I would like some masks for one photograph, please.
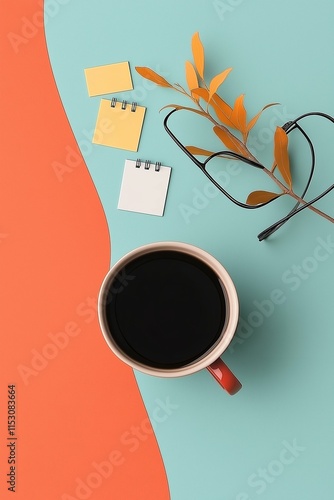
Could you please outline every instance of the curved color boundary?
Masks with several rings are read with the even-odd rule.
[[[96,300],[99,288],[110,262],[110,245],[107,223],[97,194],[66,117],[51,71],[44,34],[42,2],[29,0],[6,1],[2,3],[1,34],[1,50],[5,79],[1,78],[2,144],[0,235],[0,284],[2,311],[0,316],[1,346],[1,423],[3,444],[7,437],[15,452],[15,498],[25,500],[71,500],[75,499],[156,500],[169,498],[167,482],[159,450],[132,371],[119,362],[110,352],[99,329],[96,312]],[[7,430],[7,384],[16,384],[16,421],[15,436],[10,437]],[[13,498],[3,477],[11,471],[7,459],[11,448],[0,446],[0,498]],[[60,9],[66,9],[66,1],[48,2]]]

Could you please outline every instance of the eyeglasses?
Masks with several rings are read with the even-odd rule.
[[[257,209],[268,205],[278,198],[254,205],[245,202],[247,195],[253,186],[258,190],[267,190],[272,188],[272,181],[263,172],[264,166],[259,162],[229,150],[222,150],[209,155],[204,162],[199,161],[180,141],[173,133],[168,125],[170,117],[180,109],[174,109],[164,118],[164,127],[168,134],[180,148],[206,176],[218,190],[224,194],[230,201],[240,207],[248,209]],[[297,142],[301,143],[297,151],[303,151],[301,162],[303,168],[294,169],[302,174],[298,182],[301,186],[299,198],[303,199],[308,190],[315,172],[315,149],[310,137],[298,123],[310,116],[319,116],[334,123],[334,118],[327,114],[319,112],[311,112],[302,115],[295,119],[284,124],[283,128],[288,135],[294,131],[298,132]],[[333,184],[309,201],[297,202],[286,216],[282,218],[261,232],[258,236],[259,241],[266,239],[281,227],[295,215],[318,201],[334,189]],[[241,181],[241,174],[247,178]],[[319,211],[323,215],[327,215]]]

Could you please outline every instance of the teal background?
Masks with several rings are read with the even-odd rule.
[[[167,396],[176,407],[166,421],[155,425],[157,438],[166,468],[172,500],[295,500],[332,499],[334,494],[334,474],[333,333],[333,247],[324,245],[320,251],[319,242],[334,240],[334,228],[329,222],[306,210],[291,221],[267,242],[258,242],[256,234],[286,213],[288,205],[283,199],[261,210],[246,211],[232,205],[219,193],[208,195],[208,181],[182,153],[165,133],[162,124],[165,111],[159,112],[160,108],[171,102],[186,103],[181,96],[143,80],[134,70],[134,66],[149,66],[173,82],[184,84],[184,61],[191,58],[190,41],[193,33],[199,30],[206,52],[206,71],[209,78],[229,66],[234,68],[221,92],[231,104],[239,93],[246,93],[246,105],[251,116],[269,102],[281,102],[280,106],[266,110],[251,137],[258,142],[258,156],[271,165],[273,124],[280,124],[307,111],[322,111],[334,114],[333,89],[334,3],[329,0],[314,2],[284,0],[168,1],[154,0],[91,1],[69,0],[46,24],[48,49],[55,77],[63,104],[106,213],[111,234],[113,262],[137,246],[154,241],[177,240],[198,245],[219,259],[233,278],[239,295],[242,318],[249,326],[237,329],[236,341],[223,357],[243,383],[243,391],[230,398],[205,371],[180,379],[166,380],[135,373],[148,413],[156,406],[155,399]],[[135,90],[117,96],[148,107],[138,154],[90,144],[100,98],[88,98],[83,68],[125,60],[130,62]],[[165,214],[163,218],[116,210],[125,158],[158,160],[173,167]],[[319,120],[313,120],[307,128],[319,138],[319,174],[312,188],[315,194],[327,180],[331,181],[332,131]],[[319,206],[333,215],[333,195],[329,195]],[[286,442],[299,445],[295,455],[283,452]],[[196,211],[187,220],[182,213],[185,204]],[[265,314],[253,314],[258,308],[254,301],[268,307]],[[278,295],[281,304],[268,305],[266,301]]]

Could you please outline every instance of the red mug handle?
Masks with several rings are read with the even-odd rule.
[[[206,368],[217,381],[230,395],[234,395],[241,389],[242,385],[225,363],[223,362],[221,358],[219,358]]]

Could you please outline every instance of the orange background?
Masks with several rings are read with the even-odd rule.
[[[112,356],[99,330],[95,307],[99,287],[110,263],[110,242],[106,220],[101,204],[70,127],[55,84],[49,62],[44,33],[41,2],[22,0],[13,1],[2,1],[1,32],[1,59],[4,70],[1,82],[1,142],[2,146],[0,236],[0,287],[2,311],[0,316],[1,346],[0,471],[0,499],[13,498],[4,477],[8,473],[7,384],[16,384],[16,498],[24,500],[70,500],[82,498],[126,500],[137,499],[164,499],[169,497],[167,482],[159,450],[132,371],[123,365]],[[55,171],[60,168],[68,172],[61,182]]]

